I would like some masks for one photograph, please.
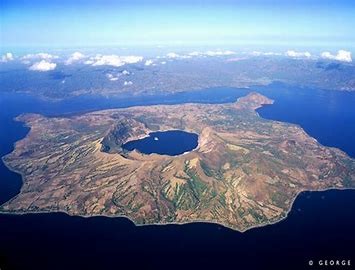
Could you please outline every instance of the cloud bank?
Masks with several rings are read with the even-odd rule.
[[[221,51],[217,50],[219,51],[209,51],[205,52],[205,55],[210,56],[223,56],[234,55],[235,53],[235,52],[227,50],[225,51]]]
[[[145,61],[145,66],[149,66],[153,64],[153,60],[149,60]]]
[[[53,70],[55,69],[57,65],[46,60],[42,60],[40,61],[35,63],[29,67],[29,70],[35,71],[39,71],[43,72]]]
[[[339,50],[336,55],[334,55],[329,52],[323,52],[321,55],[322,58],[327,59],[340,61],[345,62],[352,62],[352,59],[351,52],[343,50]]]
[[[14,57],[12,53],[9,52],[5,54],[1,57],[1,62],[6,62],[14,60]]]
[[[38,53],[36,54],[28,54],[22,57],[21,59],[24,60],[43,59],[41,60],[50,60],[59,58],[59,56],[53,55],[46,53]]]
[[[108,55],[103,55],[97,54],[96,56],[88,58],[90,59],[84,62],[84,63],[89,65],[96,66],[106,65],[118,67],[122,66],[126,64],[130,64],[137,63],[143,60],[143,57],[139,56],[128,56]]]
[[[118,79],[122,76],[127,76],[131,74],[129,71],[126,70],[122,70],[124,71],[115,74],[109,73],[106,74],[106,77],[111,81],[115,81],[120,80]]]
[[[166,57],[172,59],[186,59],[194,57],[204,57],[208,56],[212,57],[219,56],[227,56],[236,54],[235,52],[228,50],[218,50],[214,51],[211,50],[203,52],[201,51],[194,51],[187,54],[179,54],[172,52],[167,54]]]
[[[251,55],[256,56],[278,56],[282,55],[281,53],[273,52],[264,52],[258,51],[254,51],[250,53]]]
[[[70,57],[66,60],[65,64],[69,65],[82,59],[85,58],[85,55],[79,52],[74,52],[74,53],[70,55]]]
[[[124,84],[122,85],[127,86],[133,85],[133,82],[131,81],[124,81]]]
[[[234,55],[235,53],[235,52],[228,50],[218,50],[214,51],[210,50],[209,51],[203,52],[195,51],[188,54],[190,56],[212,56],[210,57],[217,56],[223,56]]]
[[[106,77],[111,81],[117,81],[119,79],[118,76],[114,76],[113,74],[106,74]]]
[[[59,58],[59,56],[41,52],[42,53],[24,55],[21,59],[22,63],[29,65],[31,65],[29,69],[35,71],[45,71],[52,70],[56,68],[56,64],[51,62],[54,58],[55,59]]]
[[[166,56],[169,58],[178,58],[181,56],[173,52],[170,53],[169,52]]]
[[[293,50],[288,50],[285,54],[286,56],[294,58],[309,58],[311,57],[311,53],[307,52],[309,51],[303,52],[297,52]]]

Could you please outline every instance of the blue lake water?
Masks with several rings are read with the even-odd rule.
[[[263,117],[269,119],[292,123],[300,125],[310,135],[318,140],[321,144],[338,148],[344,151],[350,156],[355,158],[355,93],[351,92],[323,91],[325,90],[299,88],[276,83],[266,87],[252,87],[257,91],[275,100],[274,104],[269,106],[265,106],[258,110],[259,114]]]
[[[130,141],[122,145],[122,148],[129,151],[135,150],[135,149],[144,154],[150,154],[154,153],[162,155],[167,155],[174,156],[179,155],[192,150],[196,148],[198,144],[198,135],[194,133],[187,132],[179,130],[170,130],[166,131],[152,132],[148,136],[141,139]]]
[[[321,269],[315,266],[308,268],[308,260],[329,259],[348,259],[354,257],[353,248],[355,244],[355,216],[352,208],[355,204],[355,190],[341,191],[331,190],[323,192],[305,192],[298,197],[287,219],[276,224],[239,233],[215,224],[198,223],[185,225],[151,226],[136,227],[128,219],[97,217],[90,218],[72,217],[62,213],[17,215],[0,215],[0,269],[120,269],[140,267],[146,269],[230,268],[235,269]],[[355,158],[355,93],[325,91],[293,87],[280,84],[275,84],[265,87],[252,88],[276,100],[273,105],[260,108],[257,112],[264,118],[299,124],[312,136],[324,145],[338,147]],[[9,93],[0,93],[0,157],[12,151],[14,142],[24,137],[29,130],[20,123],[13,121],[13,117],[25,112],[34,112],[52,116],[109,108],[156,104],[177,104],[187,102],[214,103],[231,102],[248,93],[250,89],[215,88],[191,93],[179,93],[172,95],[125,99],[110,99],[94,97],[82,97],[63,102],[51,102],[43,101],[27,96],[21,96]],[[0,204],[17,194],[21,186],[21,179],[19,175],[8,170],[1,161],[0,166]]]

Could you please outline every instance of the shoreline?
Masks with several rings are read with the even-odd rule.
[[[41,214],[45,215],[52,214],[64,214],[70,217],[78,217],[86,219],[98,217],[109,218],[123,218],[129,220],[133,225],[137,227],[150,226],[157,226],[180,225],[185,225],[197,223],[201,223],[210,224],[223,227],[240,233],[244,233],[249,231],[253,229],[261,228],[267,226],[276,224],[282,221],[287,219],[289,215],[293,208],[294,204],[297,199],[302,193],[309,192],[322,192],[334,190],[335,191],[344,191],[349,190],[354,192],[355,188],[336,188],[332,187],[328,188],[319,190],[303,190],[297,193],[293,199],[289,209],[286,213],[285,216],[273,222],[268,222],[261,224],[249,227],[244,230],[241,230],[230,226],[224,225],[226,224],[216,222],[204,220],[195,220],[184,222],[153,223],[141,224],[136,222],[128,216],[124,215],[119,215],[115,216],[109,215],[90,215],[70,214],[64,211],[32,211],[26,212],[18,211],[20,212],[11,211],[7,212],[0,210],[0,215],[15,215],[19,216],[26,215],[34,215]],[[14,199],[17,195],[8,201],[4,203],[6,203]]]

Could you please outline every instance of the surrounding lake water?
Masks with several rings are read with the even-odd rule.
[[[353,209],[355,202],[355,190],[340,191],[330,190],[322,192],[304,192],[297,198],[291,211],[286,219],[276,224],[240,233],[215,224],[197,223],[184,225],[148,226],[136,227],[127,218],[114,218],[96,217],[90,218],[72,217],[61,213],[14,215],[0,215],[0,269],[131,269],[138,267],[145,269],[185,269],[189,268],[202,269],[209,268],[224,269],[321,269],[315,266],[309,267],[308,260],[331,259],[353,259],[355,242],[355,217]],[[339,148],[355,158],[355,93],[325,91],[314,89],[306,89],[277,84],[252,88],[276,100],[273,105],[260,108],[257,112],[264,118],[299,124],[312,136],[323,144]],[[21,113],[34,112],[52,116],[109,108],[157,104],[175,104],[187,102],[214,103],[231,102],[248,93],[249,89],[218,88],[188,93],[180,93],[164,96],[155,96],[122,100],[93,97],[82,97],[63,102],[46,102],[27,96],[21,96],[9,93],[0,93],[0,157],[12,151],[14,142],[24,137],[29,129],[12,119]],[[21,186],[21,179],[19,175],[8,170],[1,161],[0,166],[0,204],[17,194]]]
[[[122,145],[122,148],[126,150],[131,151],[135,149],[144,154],[150,154],[154,153],[162,155],[168,155],[173,156],[180,155],[184,153],[192,150],[196,148],[198,144],[198,135],[194,133],[187,132],[179,130],[169,130],[167,131],[152,132],[148,136],[141,139],[130,141]]]

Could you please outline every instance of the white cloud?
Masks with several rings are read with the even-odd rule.
[[[60,58],[58,56],[49,54],[47,53],[38,53],[36,54],[28,54],[22,57],[21,59],[24,60],[31,60],[35,59],[35,60],[37,59],[48,60]]]
[[[167,54],[166,57],[172,59],[187,59],[192,57],[189,55],[182,55],[172,52],[171,52]]]
[[[153,60],[148,60],[145,62],[145,66],[149,66],[153,64]]]
[[[106,77],[111,81],[115,81],[119,80],[120,77],[123,76],[130,74],[128,71],[124,70],[125,71],[116,74],[112,74],[110,73],[106,74]]]
[[[74,53],[70,55],[70,56],[66,61],[65,63],[68,65],[78,61],[86,57],[85,56],[85,55],[79,52],[74,52]]]
[[[322,58],[334,60],[346,62],[352,62],[352,59],[351,52],[343,50],[339,50],[336,55],[334,55],[329,52],[323,52],[321,55]]]
[[[55,59],[59,58],[59,56],[53,55],[46,53],[39,53],[35,54],[28,54],[22,57],[21,56],[22,63],[29,65],[31,65],[30,70],[46,71],[50,70],[55,69],[56,65],[55,63],[51,63],[52,60]]]
[[[117,81],[119,76],[115,76],[112,74],[106,74],[106,77],[111,81]]]
[[[54,70],[56,68],[56,64],[54,63],[52,63],[46,60],[42,60],[39,62],[37,62],[33,64],[33,65],[29,67],[30,70],[35,71],[47,71]]]
[[[211,51],[201,52],[197,51],[191,52],[186,55],[183,55],[172,52],[167,54],[166,56],[167,58],[176,59],[176,58],[185,59],[197,56],[205,56],[203,57],[210,56],[221,56],[234,55],[235,53],[235,52],[227,50],[225,51],[219,50],[215,50],[217,51]]]
[[[162,61],[161,64],[164,65],[166,64],[166,61]]]
[[[84,63],[84,64],[89,65],[91,65],[95,63],[95,61],[93,60],[86,60]]]
[[[133,82],[131,81],[124,81],[124,86],[134,85],[133,84]]]
[[[125,76],[130,74],[130,72],[126,70],[122,70],[124,71],[115,74],[109,73],[106,74],[106,77],[111,81],[117,81],[121,76]]]
[[[106,65],[118,67],[127,64],[131,64],[139,62],[143,60],[143,57],[139,56],[128,56],[108,55],[101,55],[99,54],[93,57],[89,57],[91,58],[83,63],[88,64],[89,64],[93,66],[97,66]]]
[[[14,57],[12,53],[9,52],[5,54],[1,57],[1,62],[6,62],[14,60]]]
[[[210,50],[205,52],[194,51],[189,53],[188,55],[191,56],[223,56],[234,55],[235,53],[235,52],[228,50],[218,50],[214,51]]]
[[[226,51],[222,51],[218,50],[219,51],[208,51],[204,53],[205,55],[210,56],[223,56],[234,55],[235,53],[235,52],[227,50]]]
[[[293,50],[288,50],[285,54],[286,56],[294,58],[310,58],[311,56],[311,55],[308,51],[304,52],[297,52]]]
[[[203,54],[203,53],[196,51],[189,53],[190,56],[199,56]]]
[[[170,53],[168,53],[167,56],[169,58],[178,58],[181,56],[173,52]]]
[[[280,56],[281,54],[282,53],[272,52],[266,52],[254,51],[250,53],[252,54],[250,55],[257,56]]]
[[[130,64],[136,63],[142,61],[143,59],[143,57],[139,56],[122,56],[121,58],[125,63]]]

